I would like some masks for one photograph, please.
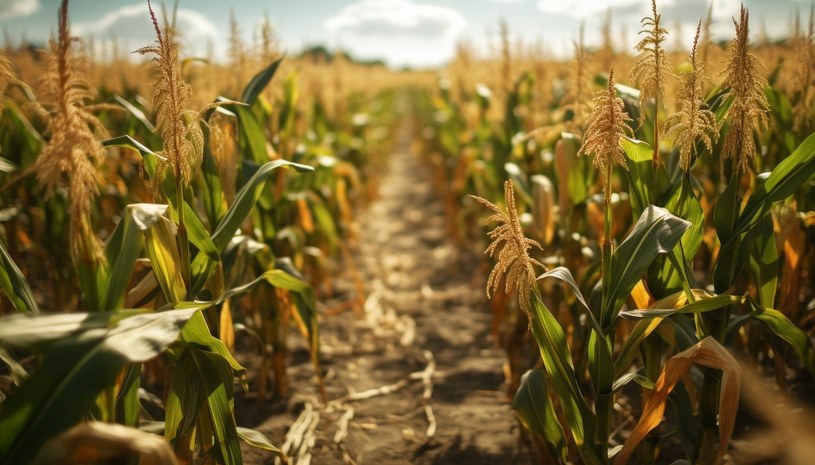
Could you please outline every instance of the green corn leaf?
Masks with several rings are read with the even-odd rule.
[[[778,130],[771,133],[783,146],[791,152],[794,150],[795,132],[793,129],[793,111],[791,103],[783,93],[769,86],[764,88],[764,93],[767,98],[769,104],[770,114],[773,124]]]
[[[198,215],[186,201],[184,204],[184,221],[189,240],[197,249],[211,260],[216,261],[220,260],[219,251],[213,242],[205,227],[201,221]]]
[[[281,450],[272,444],[270,440],[263,434],[253,429],[242,427],[237,427],[237,433],[239,438],[247,444],[255,448],[264,450],[275,453],[278,457],[286,463],[288,462],[287,458]]]
[[[198,314],[196,309],[179,309],[160,312],[153,312],[128,316],[118,321],[107,333],[103,342],[105,348],[118,353],[124,357],[130,362],[144,362],[156,356],[175,341],[183,326]]]
[[[133,150],[141,155],[144,163],[144,170],[150,180],[155,181],[158,177],[159,161],[166,161],[166,159],[160,156],[136,140],[129,136],[121,136],[102,141],[102,145],[106,147],[111,147],[115,146]],[[164,170],[160,179],[160,189],[165,198],[174,200],[176,183],[172,170]]]
[[[637,356],[640,344],[659,326],[663,319],[659,317],[648,319],[644,319],[637,322],[626,337],[622,347],[614,362],[614,376],[622,376],[631,366],[635,357]]]
[[[220,452],[224,465],[242,465],[242,456],[233,411],[233,372],[228,361],[219,355],[214,353],[197,350],[191,350],[193,358],[198,369],[198,381],[202,386],[206,410],[210,416],[209,421],[213,429],[215,446]]]
[[[84,300],[84,305],[88,310],[93,312],[102,311],[102,302],[105,284],[108,280],[106,266],[102,263],[93,261],[78,260],[74,262],[80,290]]]
[[[614,382],[612,390],[616,392],[623,388],[624,386],[633,381],[642,387],[649,390],[653,389],[654,385],[654,381],[646,377],[635,372],[631,372],[633,373],[628,373],[620,377]]]
[[[701,290],[694,290],[696,300],[679,308],[657,308],[624,310],[619,313],[620,317],[631,320],[653,318],[665,318],[675,314],[691,314],[708,312],[716,310],[732,305],[737,304],[744,301],[744,297],[724,294],[720,295],[711,295]]]
[[[213,336],[202,314],[199,312],[193,315],[182,330],[180,346],[185,348],[174,366],[174,371],[168,396],[165,436],[168,440],[177,440],[176,448],[183,447],[181,443],[194,426],[212,431],[213,441],[225,463],[240,464],[241,458],[234,417],[232,413],[233,393],[233,384],[235,376],[244,379],[246,370],[237,362],[222,342]],[[210,307],[213,303],[188,303],[181,305],[201,309]],[[190,451],[183,450],[184,455]]]
[[[289,270],[279,262],[275,265],[282,269],[267,270],[264,274],[249,282],[226,290],[219,298],[210,301],[178,302],[173,304],[173,308],[203,310],[222,304],[228,299],[241,296],[251,291],[261,284],[268,284],[279,288],[288,290],[294,293],[294,302],[299,312],[294,317],[301,319],[308,336],[309,342],[318,340],[317,327],[317,315],[316,298],[313,288],[306,282],[294,275],[293,271]],[[197,316],[187,324],[182,335],[184,339],[190,341],[204,337],[204,334],[210,334],[203,319],[199,325]],[[218,339],[212,338],[212,343],[219,347],[209,347],[212,351],[223,353],[222,345]],[[238,371],[245,370],[236,364],[232,366]],[[193,331],[199,335],[186,337],[188,331],[191,335]]]
[[[751,228],[767,215],[774,204],[783,200],[795,193],[815,172],[815,133],[804,140],[795,151],[777,165],[771,172],[764,183],[754,192],[747,202],[743,211],[735,225],[733,236],[746,231]]]
[[[8,117],[13,125],[15,134],[22,135],[22,145],[20,148],[20,167],[25,168],[34,162],[40,152],[40,148],[44,142],[42,137],[39,132],[35,129],[27,118],[17,105],[12,102],[6,102],[5,109],[2,113],[4,118]]]
[[[249,83],[244,89],[241,97],[241,101],[251,106],[257,99],[260,94],[265,88],[274,76],[286,54],[284,54],[254,76]]]
[[[105,313],[77,313],[43,314],[38,316],[24,315],[19,315],[17,320],[12,316],[7,316],[0,319],[4,324],[0,326],[0,341],[34,352],[41,353],[49,350],[51,346],[65,339],[83,337],[87,334],[103,332],[114,325],[120,320],[149,312],[146,310],[120,310],[115,312]]]
[[[628,236],[613,253],[611,269],[612,274],[607,307],[602,313],[601,324],[606,328],[611,325],[625,300],[630,294],[634,286],[641,278],[658,254],[670,252],[679,241],[684,233],[691,225],[686,221],[671,214],[668,210],[650,204],[644,211]]]
[[[608,422],[613,418],[613,395],[614,369],[610,345],[607,339],[601,337],[597,331],[590,331],[588,342],[588,368],[596,393],[594,407],[598,425],[594,439],[594,444],[605,446],[609,440]],[[605,429],[600,421],[605,421]]]
[[[201,383],[197,381],[198,371],[190,350],[183,350],[179,356],[174,360],[164,411],[164,421],[160,425],[165,440],[171,444],[177,456],[182,459],[190,459],[193,453],[190,438],[196,424],[204,402]],[[159,425],[156,423],[154,431],[158,434]]]
[[[638,218],[642,211],[655,200],[653,166],[653,150],[647,142],[629,138],[630,137],[621,137],[621,144],[626,156],[627,170],[624,171],[628,181],[631,201],[634,217]]]
[[[559,266],[539,276],[536,280],[540,280],[549,277],[555,278],[567,284],[572,290],[573,294],[585,312],[594,330],[603,338],[605,338],[602,328],[590,308],[573,276],[568,268],[561,266]]]
[[[678,436],[687,457],[693,458],[691,461],[683,460],[676,461],[670,465],[691,465],[697,456],[700,443],[693,414],[694,409],[688,392],[683,383],[677,383],[669,395],[668,400],[676,419],[677,429]]]
[[[217,164],[211,150],[208,139],[204,146],[201,169],[202,187],[199,197],[201,198],[204,209],[210,228],[214,228],[222,218],[226,210],[226,202],[220,177]],[[205,133],[209,138],[209,129],[205,129]]]
[[[98,394],[114,383],[119,371],[124,364],[124,358],[117,354],[98,350],[98,340],[64,342],[54,346],[55,351],[44,358],[36,370],[14,395],[9,397],[4,403],[0,419],[0,464],[5,465],[15,465],[29,463],[48,440],[79,423],[92,407]]]
[[[217,265],[221,260],[219,251],[210,237],[206,229],[197,214],[187,202],[184,202],[184,217],[189,241],[199,250],[191,265],[192,283],[190,292],[194,297],[203,288],[216,269]]]
[[[279,121],[278,127],[280,128],[280,132],[286,135],[291,135],[293,131],[293,127],[295,119],[296,110],[299,98],[298,77],[296,72],[291,72],[285,79],[283,85],[283,99],[280,110]]]
[[[718,236],[723,243],[733,237],[734,226],[736,222],[741,201],[738,190],[739,181],[737,176],[733,176],[726,186],[724,190],[717,200],[714,209],[713,222]]]
[[[683,234],[680,242],[681,248],[675,247],[672,254],[657,260],[651,270],[648,281],[651,292],[658,296],[668,295],[682,288],[683,279],[690,278],[690,273],[685,272],[690,268],[688,260],[693,258],[701,245],[704,225],[704,212],[700,202],[694,193],[690,184],[690,178],[684,175],[679,178],[678,182],[673,183],[667,193],[667,199],[664,203],[664,207],[676,216],[690,222],[691,226]]]
[[[594,420],[578,385],[570,350],[567,343],[565,334],[560,324],[541,300],[536,291],[532,293],[533,314],[531,319],[533,336],[537,342],[547,376],[551,383],[556,395],[560,401],[573,438],[583,461],[588,464],[595,465],[602,463],[593,451]]]
[[[223,251],[241,224],[254,206],[261,194],[267,179],[274,170],[283,166],[290,167],[299,172],[309,172],[314,171],[312,167],[281,160],[274,160],[263,165],[241,189],[237,195],[235,201],[221,221],[212,236],[212,240],[218,251]]]
[[[806,333],[794,324],[782,313],[774,309],[766,308],[759,308],[751,315],[756,319],[762,322],[777,336],[786,342],[793,348],[800,358],[805,369],[809,372],[811,376],[815,377],[815,352],[813,349],[812,342]]]
[[[126,207],[124,215],[117,225],[106,246],[105,252],[109,265],[107,282],[103,291],[102,310],[111,310],[122,306],[135,263],[141,253],[143,245],[143,231],[159,221],[160,217],[166,212],[167,206],[156,204],[131,204]]]
[[[193,315],[181,331],[181,338],[188,348],[195,348],[204,349],[219,356],[225,360],[237,376],[241,377],[245,376],[246,369],[237,362],[224,344],[218,338],[214,337],[202,313],[199,312]]]
[[[156,127],[152,124],[143,111],[126,100],[118,95],[114,95],[113,97],[116,102],[120,105],[137,120],[143,124],[151,133],[156,133],[157,131]],[[129,137],[128,135],[123,137]]]
[[[161,353],[176,339],[183,325],[196,310],[172,310],[158,313],[120,312],[115,311],[96,314],[44,315],[14,315],[0,319],[0,341],[29,349],[48,348],[39,367],[14,395],[8,398],[0,415],[0,430],[7,432],[0,436],[0,465],[15,465],[29,462],[46,441],[81,421],[93,405],[98,394],[112,385],[126,362],[143,362]]]
[[[717,87],[712,89],[706,100],[707,105],[714,114],[717,123],[721,124],[727,115],[729,108],[732,106],[733,98],[725,98],[730,94],[730,90],[727,88],[721,88]]]
[[[17,266],[8,252],[2,240],[0,240],[0,288],[18,312],[24,312],[39,313],[39,309],[34,297],[28,281]]]
[[[699,340],[693,320],[683,316],[672,316],[663,320],[671,325],[674,331],[674,337],[676,345],[679,350],[685,350],[698,343]]]
[[[561,463],[567,463],[566,455],[567,449],[565,441],[564,431],[559,422],[550,397],[544,370],[535,369],[527,372],[521,377],[520,386],[514,397],[512,408],[525,428],[544,440],[551,456],[559,459]]]
[[[239,126],[239,136],[238,141],[243,157],[251,160],[259,164],[265,163],[269,160],[269,156],[266,145],[266,136],[260,123],[252,112],[247,106],[233,104],[228,106],[228,109],[237,115]]]
[[[334,254],[341,238],[337,228],[334,216],[328,208],[322,198],[311,191],[307,198],[309,207],[310,207],[315,219],[319,230],[328,243],[329,249],[329,253]]]
[[[165,420],[162,425],[165,438],[177,450],[186,447],[186,444],[179,444],[178,438],[182,438],[189,435],[196,422],[197,417],[203,405],[203,395],[201,391],[202,385],[198,380],[197,368],[190,350],[183,350],[173,365],[173,369],[170,375],[169,387],[165,404]],[[182,453],[189,453],[185,449]]]
[[[135,151],[141,155],[144,161],[145,171],[150,179],[155,179],[157,166],[158,162],[161,157],[145,146],[128,135],[108,139],[101,142],[104,147],[120,147],[129,149]]]
[[[742,269],[749,256],[752,243],[757,230],[751,228],[743,237],[735,236],[721,246],[715,263],[713,267],[713,276],[714,290],[719,293],[724,293],[732,286]]]
[[[286,271],[279,269],[273,269],[265,272],[261,277],[272,286],[293,292],[297,309],[297,317],[305,330],[304,336],[309,340],[313,352],[317,350],[316,342],[319,341],[318,333],[317,318],[316,297],[313,288],[309,284]]]
[[[772,219],[766,216],[757,227],[756,237],[750,255],[750,267],[757,285],[757,289],[759,304],[762,308],[773,308],[777,289],[779,270],[778,260],[779,260]]]
[[[116,419],[122,424],[127,426],[138,427],[141,406],[138,394],[141,381],[141,363],[130,363],[125,369],[125,375],[122,382],[121,388],[116,400]]]

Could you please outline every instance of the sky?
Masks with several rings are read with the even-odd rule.
[[[210,43],[217,59],[227,57],[230,15],[234,13],[245,41],[256,41],[262,17],[270,18],[284,50],[295,53],[308,45],[322,44],[332,49],[342,48],[361,59],[382,59],[391,66],[431,67],[442,65],[453,56],[457,43],[468,43],[480,56],[496,52],[500,19],[506,21],[512,40],[529,44],[541,43],[546,51],[557,58],[569,56],[581,22],[585,22],[586,43],[599,44],[600,28],[607,11],[611,8],[617,47],[633,47],[640,29],[640,18],[650,14],[650,0],[255,0],[180,0],[177,18],[186,56],[205,56]],[[149,19],[146,0],[73,0],[69,6],[72,35],[91,36],[98,45],[114,39],[126,50],[131,51],[152,44],[155,39]],[[56,28],[59,0],[0,0],[0,30],[15,43],[21,39],[44,44]],[[756,38],[763,27],[772,39],[786,36],[796,10],[807,19],[813,0],[743,0],[749,10],[752,37]],[[709,0],[657,0],[657,8],[668,31],[668,46],[683,43],[688,49],[697,23],[705,14]],[[740,0],[713,0],[713,31],[715,39],[729,39],[733,34],[732,17],[738,15]]]

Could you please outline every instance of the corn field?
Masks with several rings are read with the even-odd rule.
[[[186,55],[175,12],[146,1],[151,40],[125,56],[98,57],[93,46],[72,35],[71,4],[63,0],[54,12],[58,27],[44,49],[6,43],[0,58],[0,465],[55,464],[495,464],[810,464],[815,445],[815,5],[782,40],[751,40],[755,20],[743,5],[729,26],[730,40],[713,41],[710,8],[688,44],[668,45],[669,27],[652,0],[633,49],[614,47],[608,15],[601,46],[587,46],[582,26],[569,58],[559,59],[512,42],[508,24],[502,21],[495,54],[461,43],[451,61],[437,70],[396,70],[338,53],[286,53],[265,18],[256,44],[243,43],[233,12],[227,61]]]

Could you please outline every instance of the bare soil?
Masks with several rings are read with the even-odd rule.
[[[519,426],[501,389],[503,355],[489,339],[491,316],[484,293],[486,270],[483,258],[476,252],[460,250],[448,241],[445,231],[444,209],[431,184],[432,174],[409,149],[409,134],[404,134],[381,180],[378,197],[359,219],[358,244],[350,255],[357,274],[345,272],[336,277],[341,299],[354,300],[355,283],[365,283],[365,302],[363,308],[320,318],[321,360],[328,403],[321,402],[305,347],[295,336],[292,341],[288,373],[291,381],[291,396],[259,402],[252,391],[257,382],[250,380],[250,393],[237,395],[236,412],[238,425],[258,429],[284,448],[295,464],[507,464],[530,463],[526,448],[519,444]],[[245,447],[244,456],[246,464],[273,463],[274,455]],[[239,358],[253,373],[261,361],[248,351]]]

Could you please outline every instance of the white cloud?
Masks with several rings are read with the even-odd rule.
[[[598,14],[602,14],[610,8],[614,9],[625,8],[623,9],[636,8],[646,11],[650,5],[642,0],[538,0],[537,6],[541,10],[547,13],[561,14],[579,18],[583,18]]]
[[[570,57],[573,53],[572,40],[576,38],[580,19],[585,21],[586,43],[591,47],[599,46],[602,40],[600,31],[607,9],[612,8],[612,38],[615,49],[635,53],[634,44],[642,37],[639,33],[642,28],[641,19],[646,16],[651,16],[651,6],[648,0],[537,0],[537,6],[544,14],[544,22],[552,23],[549,29],[558,31],[550,34],[542,33],[544,40],[553,45],[553,50],[558,57]],[[686,50],[691,47],[697,22],[705,17],[709,2],[713,2],[713,18],[711,32],[714,40],[730,40],[734,35],[733,17],[738,17],[742,0],[657,0],[657,9],[662,18],[662,24],[668,31],[665,46],[672,50],[679,45]],[[788,15],[783,14],[772,16],[760,10],[751,12],[750,21],[751,40],[755,40],[758,36],[764,16],[770,37],[776,37],[789,29],[785,26]],[[784,0],[786,6],[799,0]],[[558,30],[555,24],[563,27]],[[625,39],[621,36],[625,31]],[[781,7],[775,6],[776,11]]]
[[[325,23],[328,30],[334,32],[346,32],[359,35],[371,35],[391,36],[395,34],[425,37],[439,37],[447,35],[456,35],[464,26],[466,22],[463,16],[456,11],[448,8],[416,3],[409,0],[364,0],[341,9],[340,13]]]
[[[325,22],[326,29],[335,35],[342,47],[348,49],[353,56],[366,59],[379,58],[383,59],[393,66],[433,66],[441,64],[452,57],[455,51],[455,43],[467,22],[460,13],[450,8],[418,3],[408,0],[363,0],[344,8],[334,17]]]
[[[639,23],[640,19],[646,16],[651,16],[651,4],[646,0],[537,0],[538,9],[545,13],[556,14],[582,19],[602,21],[606,12],[610,9],[613,11],[613,22],[616,27],[627,21]],[[677,20],[694,25],[705,16],[709,2],[713,2],[713,12],[714,32],[720,32],[732,24],[731,17],[738,17],[740,6],[743,0],[681,0],[657,0],[657,9],[666,24]]]
[[[39,10],[41,6],[39,0],[2,0],[0,3],[0,19],[5,19],[30,15]]]
[[[115,38],[131,50],[154,44],[156,38],[146,3],[142,4],[126,5],[111,11],[98,20],[91,22],[76,23],[71,26],[72,33],[77,36],[92,36],[97,39]],[[202,55],[206,52],[208,41],[215,41],[218,36],[218,29],[208,18],[198,11],[183,8],[179,8],[176,17],[176,25],[185,47],[185,54]],[[161,22],[161,11],[156,11]]]
[[[721,38],[733,38],[735,33],[733,22],[733,18],[738,19],[742,3],[740,0],[717,0],[713,2],[713,20],[712,33],[714,37]],[[750,14],[750,29],[752,36],[757,32],[760,18]]]

